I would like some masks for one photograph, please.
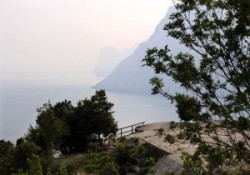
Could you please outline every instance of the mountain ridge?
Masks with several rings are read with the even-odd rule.
[[[167,44],[174,55],[181,50],[188,50],[182,45],[177,40],[169,37],[167,37],[167,32],[163,30],[166,23],[168,23],[170,15],[175,11],[175,7],[171,6],[168,10],[164,18],[160,22],[157,26],[154,32],[147,41],[141,43],[134,51],[131,55],[124,59],[120,62],[118,64],[108,77],[103,80],[94,86],[94,89],[104,89],[108,91],[116,92],[129,93],[136,93],[151,94],[151,86],[149,80],[155,75],[153,69],[146,67],[142,67],[143,63],[142,61],[146,54],[146,51],[150,48],[156,47],[159,48],[164,48]],[[164,80],[171,90],[175,85],[169,82],[169,79]]]

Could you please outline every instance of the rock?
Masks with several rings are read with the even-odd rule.
[[[179,155],[174,154],[170,154],[170,155],[165,156],[159,159],[155,165],[153,166],[154,172],[147,174],[150,175],[163,175],[167,172],[172,172],[176,175],[180,174],[183,168],[182,167],[182,161]]]
[[[93,87],[96,89],[104,89],[108,91],[127,93],[136,93],[151,94],[151,84],[149,84],[149,81],[155,74],[152,68],[142,66],[144,63],[141,61],[145,58],[146,52],[150,48],[156,47],[159,48],[164,48],[166,44],[170,46],[168,47],[172,50],[171,53],[175,54],[180,51],[185,52],[185,51],[190,52],[185,46],[180,44],[179,41],[170,37],[167,37],[167,32],[163,30],[164,26],[169,20],[169,16],[175,11],[175,7],[170,7],[166,15],[160,22],[156,28],[154,33],[152,35],[147,41],[140,44],[134,51],[131,55],[121,61],[115,68],[110,75],[98,84]],[[176,85],[172,82],[170,78],[166,78],[165,83],[169,89],[176,90]]]

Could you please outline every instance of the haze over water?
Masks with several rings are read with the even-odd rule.
[[[31,123],[34,126],[37,115],[36,110],[38,108],[49,101],[53,104],[62,101],[66,99],[71,101],[75,106],[78,101],[94,95],[95,91],[90,85],[82,84],[75,85],[51,84],[38,85],[13,83],[10,84],[6,83],[2,86],[1,109],[1,133],[0,138],[3,139],[14,141],[18,138],[24,135]],[[114,117],[117,122],[119,127],[125,126],[139,122],[146,121],[147,123],[152,122],[166,121],[173,120],[177,120],[175,110],[173,106],[161,96],[156,96],[137,94],[115,93],[107,92],[108,100],[114,104]]]
[[[34,124],[37,115],[36,108],[40,107],[49,100],[54,104],[65,99],[71,100],[73,104],[81,100],[94,94],[95,90],[90,88],[102,79],[96,76],[92,73],[95,67],[98,55],[101,49],[108,46],[120,51],[133,47],[147,39],[153,32],[157,24],[166,13],[171,1],[139,0],[109,0],[105,1],[95,0],[77,0],[73,1],[67,0],[45,0],[41,1],[25,0],[2,0],[0,4],[0,84],[0,139],[4,139],[14,141],[25,133],[30,124]],[[120,127],[142,121],[151,122],[176,119],[175,109],[162,97],[157,97],[134,94],[126,94],[112,93],[108,92],[108,99],[115,104],[114,109],[114,116]]]

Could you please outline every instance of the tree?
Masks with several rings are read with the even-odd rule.
[[[91,118],[92,116],[93,128],[93,133],[97,134],[99,139],[100,139],[101,134],[105,135],[106,136],[111,133],[115,134],[117,130],[117,124],[114,119],[113,114],[112,107],[113,109],[114,104],[108,101],[106,94],[107,93],[103,90],[98,90],[100,91],[96,91],[95,95],[92,96],[90,100],[85,101],[87,104],[89,101],[89,107],[92,111],[93,112]]]
[[[79,139],[74,139],[75,141],[82,142],[82,140],[87,140],[87,142],[91,141],[93,135],[97,135],[99,142],[102,146],[101,135],[107,135],[113,133],[115,134],[117,129],[117,124],[114,119],[113,114],[112,107],[113,109],[114,104],[108,101],[106,94],[104,90],[99,90],[89,99],[82,100],[78,102],[75,112],[75,116],[74,123],[78,126],[74,128],[75,136]]]
[[[72,141],[72,129],[76,127],[76,123],[72,123],[75,115],[75,108],[71,103],[71,101],[64,100],[64,101],[56,103],[52,108],[52,109],[54,112],[56,117],[63,121],[66,128],[64,128],[68,130],[67,131],[64,135],[60,136],[61,142],[59,146],[60,147],[59,150],[64,154],[70,153],[71,149]]]
[[[93,140],[93,136],[97,136],[100,144],[101,142],[101,135],[107,135],[111,133],[115,133],[117,129],[117,124],[114,119],[112,109],[113,103],[109,102],[107,98],[106,94],[104,90],[100,90],[95,93],[91,98],[79,101],[76,107],[73,106],[70,101],[64,100],[66,101],[59,102],[54,105],[53,106],[50,102],[45,104],[41,107],[37,109],[38,114],[36,122],[36,126],[30,126],[29,130],[24,140],[32,142],[41,147],[43,155],[48,156],[52,156],[58,151],[63,154],[76,153],[80,152],[84,152],[88,150],[88,144]]]
[[[35,143],[42,148],[43,153],[49,156],[52,156],[59,148],[62,143],[62,137],[68,134],[68,125],[61,119],[57,116],[56,115],[53,109],[53,106],[49,103],[45,103],[41,108],[37,109],[38,115],[36,122],[37,125],[34,127],[31,126],[26,137],[27,140]]]
[[[35,175],[33,174],[39,175],[43,175],[42,170],[41,161],[39,156],[38,155],[34,155],[34,154],[27,160],[28,166],[28,175]]]
[[[0,174],[2,175],[6,175],[11,174],[13,170],[12,171],[14,160],[14,152],[15,148],[13,144],[9,141],[0,140]]]
[[[148,50],[144,60],[145,65],[153,68],[156,74],[164,75],[171,78],[175,83],[180,85],[187,93],[179,92],[174,94],[165,90],[163,82],[161,78],[157,77],[152,78],[150,82],[153,86],[152,91],[153,94],[161,94],[176,104],[178,116],[183,122],[185,138],[193,143],[199,145],[191,160],[196,160],[200,157],[207,162],[206,169],[201,170],[211,173],[222,173],[229,166],[229,173],[234,171],[233,166],[238,167],[238,171],[243,171],[242,168],[249,168],[250,158],[250,80],[250,7],[250,0],[216,0],[212,1],[208,0],[181,0],[175,3],[176,12],[171,15],[170,21],[164,28],[169,36],[178,40],[196,54],[181,52],[173,56],[167,46],[163,49],[152,48]],[[206,140],[202,139],[205,134],[210,139]],[[226,136],[226,140],[222,135]]]
[[[34,163],[39,165],[39,155],[41,151],[41,148],[34,143],[30,142],[29,142],[23,141],[25,142],[22,142],[16,146],[14,154],[14,166],[15,170],[20,170],[23,172],[28,171],[31,167],[30,168],[32,161],[36,161]]]

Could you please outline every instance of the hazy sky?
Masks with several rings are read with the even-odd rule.
[[[110,46],[118,50],[129,48],[147,39],[153,32],[156,26],[166,13],[168,8],[172,4],[171,0],[0,0],[0,56],[1,72],[2,78],[7,78],[13,76],[30,76],[35,78],[36,74],[40,74],[44,78],[56,72],[66,72],[90,71],[94,68],[99,51],[106,46]]]

